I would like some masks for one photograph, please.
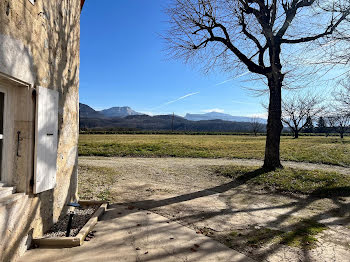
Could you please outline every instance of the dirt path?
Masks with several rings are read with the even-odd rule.
[[[217,159],[195,158],[127,158],[109,157],[110,158],[103,157],[79,157],[81,163],[85,163],[91,159],[98,160],[101,164],[104,163],[108,166],[111,159],[130,159],[126,161],[131,161],[135,160],[139,162],[145,160],[149,163],[154,162],[159,162],[159,160],[167,162],[173,162],[175,163],[180,162],[185,164],[189,164],[214,165],[231,165],[254,166],[263,166],[263,160],[249,159],[225,159],[221,158]],[[343,167],[335,165],[309,163],[307,162],[282,161],[283,166],[287,167],[294,168],[309,170],[320,170],[332,172],[337,172],[343,174],[350,174],[350,167]]]
[[[232,181],[228,178],[214,175],[209,166],[236,164],[241,165],[260,166],[262,162],[257,160],[196,159],[166,158],[115,158],[79,157],[81,179],[87,176],[86,172],[93,172],[83,167],[107,167],[113,169],[116,173],[114,182],[109,189],[113,202],[148,209],[214,238],[227,245],[259,261],[347,261],[350,256],[350,218],[350,198],[344,197],[335,199],[319,198],[273,194]],[[290,239],[284,239],[284,244],[279,240],[282,232],[295,232],[306,220],[315,223],[321,223],[326,226],[326,230],[321,230],[316,237],[317,241],[312,244],[306,236],[288,235]],[[350,174],[350,169],[325,165],[285,162],[284,165],[299,168],[335,171],[346,174]]]

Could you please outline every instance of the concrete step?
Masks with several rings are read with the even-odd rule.
[[[0,187],[5,187],[6,186],[5,183],[1,182],[0,183]]]
[[[2,186],[4,187],[0,187],[0,199],[4,197],[6,197],[12,195],[14,192],[15,194],[15,187],[10,187]]]

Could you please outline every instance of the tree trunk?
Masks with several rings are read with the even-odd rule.
[[[278,73],[268,77],[268,82],[270,93],[268,113],[267,134],[266,140],[265,155],[264,164],[263,168],[268,170],[272,170],[282,167],[280,160],[280,137],[283,127],[281,119],[281,93],[283,77],[282,73]]]
[[[340,138],[343,139],[344,138],[344,134],[342,133],[340,133]]]
[[[294,132],[294,137],[296,140],[299,136],[299,132],[300,131],[296,130]]]

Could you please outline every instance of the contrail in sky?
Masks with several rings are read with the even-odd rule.
[[[151,109],[150,110],[158,109],[159,108],[176,102],[191,96],[199,94],[201,92],[193,92],[195,93],[190,93],[180,97],[174,100],[170,101],[167,102]],[[224,81],[214,85],[214,86],[218,86],[233,80],[241,77],[249,73],[249,71],[246,72],[235,77]]]
[[[195,93],[190,93],[180,97],[174,100],[170,101],[167,102],[163,104],[152,109],[150,110],[153,110],[164,106],[167,105],[171,104],[186,98],[191,96],[199,94],[201,92],[193,92]]]
[[[246,72],[235,77],[224,81],[217,84],[214,86],[218,86],[221,85],[230,81],[232,81],[245,75],[249,73],[249,71]]]

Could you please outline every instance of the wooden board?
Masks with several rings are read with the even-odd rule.
[[[57,151],[58,145],[58,103],[59,95],[57,91],[41,87],[37,87],[36,117],[35,153],[34,176],[34,193],[37,194],[54,188],[56,184]]]

